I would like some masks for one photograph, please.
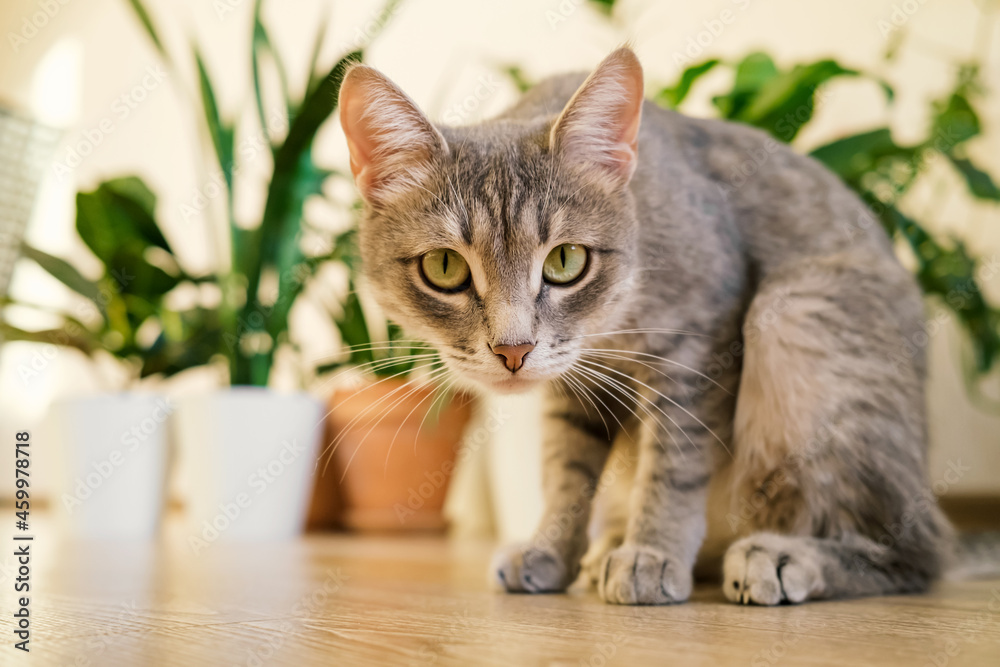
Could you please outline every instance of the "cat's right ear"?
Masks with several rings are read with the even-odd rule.
[[[643,71],[638,59],[630,48],[622,47],[611,53],[586,80],[570,100],[552,127],[549,144],[563,160],[583,168],[596,168],[620,183],[627,183],[637,167],[638,138],[643,100]]]
[[[340,117],[350,152],[350,165],[362,197],[370,204],[377,205],[421,185],[431,172],[435,160],[448,153],[447,142],[411,99],[386,77],[373,68],[363,65],[355,65],[346,74],[339,93]]]

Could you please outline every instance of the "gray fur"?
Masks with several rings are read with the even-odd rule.
[[[655,605],[686,600],[703,540],[719,525],[731,544],[723,561],[725,593],[731,601],[764,604],[924,590],[941,572],[953,538],[927,486],[923,353],[907,343],[923,330],[920,291],[893,254],[889,240],[865,206],[820,164],[745,126],[685,117],[645,102],[638,142],[638,167],[626,186],[564,164],[549,142],[552,125],[586,77],[573,75],[547,79],[502,116],[473,127],[438,128],[446,144],[435,146],[423,187],[368,206],[362,230],[362,254],[374,293],[391,317],[438,347],[450,369],[467,383],[504,389],[508,373],[489,345],[535,342],[519,376],[549,385],[544,444],[546,513],[533,541],[500,551],[492,571],[507,591],[562,591],[576,579],[587,548],[593,496],[609,496],[601,474],[613,446],[631,452],[638,462],[614,481],[629,485],[629,506],[613,516],[583,564],[606,602]],[[413,266],[431,248],[462,246],[478,257],[485,280],[461,295],[437,296],[421,285]],[[597,259],[584,285],[564,291],[529,279],[540,249],[550,246],[559,220],[563,239],[588,245]],[[749,497],[765,499],[745,512]]]

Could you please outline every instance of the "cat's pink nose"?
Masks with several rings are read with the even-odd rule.
[[[535,345],[530,343],[524,343],[515,345],[498,345],[491,348],[494,353],[504,361],[506,368],[512,372],[515,372],[522,367],[524,358],[534,349]]]

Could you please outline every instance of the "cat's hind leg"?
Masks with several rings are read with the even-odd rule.
[[[745,356],[735,421],[734,499],[765,497],[768,502],[754,506],[749,526],[759,531],[731,545],[724,560],[724,592],[731,601],[761,604],[920,591],[939,575],[950,538],[949,527],[936,505],[926,479],[926,442],[924,410],[921,300],[910,278],[898,265],[883,257],[847,253],[791,265],[765,280],[751,304],[744,327]]]

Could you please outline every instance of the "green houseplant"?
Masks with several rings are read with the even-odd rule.
[[[103,275],[96,281],[88,279],[70,263],[27,246],[23,254],[91,303],[100,321],[83,324],[82,312],[60,312],[63,328],[29,332],[5,323],[6,338],[67,344],[89,354],[101,349],[134,365],[137,378],[172,374],[219,359],[226,359],[231,385],[267,386],[278,346],[288,341],[289,311],[320,264],[337,255],[338,236],[329,233],[308,252],[302,246],[305,200],[322,194],[325,181],[342,175],[314,163],[311,150],[318,131],[337,109],[337,91],[346,68],[363,57],[360,48],[340,57],[331,68],[317,68],[324,31],[320,30],[313,53],[307,85],[298,97],[290,94],[282,62],[261,19],[262,0],[254,5],[252,50],[249,56],[259,131],[265,137],[273,166],[259,225],[238,226],[233,209],[233,187],[241,168],[237,156],[235,123],[227,119],[217,104],[214,84],[199,48],[194,48],[198,94],[197,113],[215,165],[221,173],[227,242],[216,273],[194,276],[184,270],[157,218],[155,195],[138,176],[111,179],[77,196],[76,231],[101,263]],[[210,287],[219,302],[212,306],[192,305],[165,307],[171,292],[189,286]],[[141,0],[128,0],[159,54],[174,71],[177,67]],[[265,110],[263,75],[265,62],[271,62],[281,83],[281,110],[269,116]],[[382,25],[398,3],[389,2],[376,23]]]
[[[25,244],[22,248],[22,256],[33,261],[82,298],[75,307],[54,313],[61,321],[59,328],[40,331],[26,331],[5,322],[1,325],[7,339],[59,344],[77,349],[87,355],[104,352],[118,359],[129,368],[129,375],[137,380],[155,375],[169,376],[177,372],[207,363],[221,344],[218,313],[196,304],[182,311],[167,307],[168,294],[179,288],[211,283],[214,276],[191,276],[183,268],[155,218],[156,197],[139,178],[127,177],[105,181],[92,191],[77,193],[76,230],[85,244],[100,261],[101,273],[95,280],[87,277],[71,263]]]
[[[441,378],[444,372],[434,352],[416,341],[404,341],[399,327],[366,314],[356,290],[358,260],[353,227],[339,234],[328,233],[309,250],[303,244],[306,199],[324,195],[324,183],[345,176],[315,164],[311,150],[318,131],[336,110],[338,89],[345,69],[363,56],[360,48],[343,56],[330,69],[317,70],[322,30],[313,50],[308,81],[300,97],[291,95],[280,57],[261,18],[262,0],[253,7],[253,37],[249,63],[258,131],[266,137],[273,168],[259,224],[250,228],[236,223],[232,193],[240,172],[236,142],[238,128],[220,111],[209,66],[195,46],[198,118],[220,180],[228,249],[218,272],[195,276],[184,270],[158,223],[154,195],[141,179],[132,176],[108,181],[77,197],[77,231],[105,268],[99,281],[89,281],[69,263],[28,247],[26,253],[59,280],[91,301],[101,316],[86,326],[65,312],[61,330],[34,332],[10,330],[14,337],[71,345],[88,354],[104,351],[126,361],[137,379],[165,376],[225,359],[232,390],[181,409],[180,431],[192,457],[214,446],[201,433],[212,433],[225,449],[226,433],[238,425],[212,424],[218,414],[242,413],[250,419],[265,408],[257,391],[249,394],[238,387],[266,387],[271,378],[277,348],[291,343],[288,330],[290,309],[322,264],[342,264],[348,283],[340,307],[330,314],[340,333],[343,352],[332,362],[308,369],[326,386],[330,371],[357,369],[370,379],[359,390],[337,392],[331,403],[343,404],[332,420],[329,442],[348,441],[338,456],[336,445],[328,450],[337,480],[320,481],[315,498],[322,524],[334,523],[330,490],[346,489],[347,524],[357,527],[394,527],[397,520],[361,497],[366,489],[382,489],[379,504],[405,494],[412,481],[423,482],[422,472],[449,475],[454,451],[469,413],[465,400],[460,405],[424,382],[424,377]],[[154,21],[140,0],[129,2],[161,58],[176,71],[175,59],[166,51]],[[444,490],[439,484],[435,498],[422,501],[422,511],[399,525],[426,527],[440,525],[440,505]],[[265,65],[273,67],[282,109],[276,114],[265,109]],[[395,441],[420,443],[417,464],[388,456]],[[213,295],[215,303],[177,304],[176,293],[193,288]],[[215,497],[199,503],[198,519],[211,525]],[[389,1],[373,23],[381,27],[395,11],[398,1]],[[238,400],[259,401],[240,409]],[[180,212],[187,218],[196,212],[187,207]],[[361,457],[353,456],[367,442]],[[208,467],[226,467],[210,460]]]
[[[337,255],[338,235],[310,228],[309,234],[322,239],[305,248],[305,205],[308,198],[324,196],[324,184],[339,173],[316,164],[311,153],[317,133],[336,110],[338,89],[345,70],[362,57],[360,47],[338,58],[330,68],[317,67],[324,32],[321,28],[311,57],[308,81],[298,95],[290,91],[282,61],[261,18],[262,0],[253,5],[252,46],[248,58],[258,125],[273,167],[258,225],[236,224],[233,189],[241,172],[237,136],[242,130],[218,107],[215,84],[199,48],[194,46],[197,115],[210,160],[221,175],[223,215],[217,221],[227,231],[215,272],[192,276],[172,250],[167,227],[159,223],[155,196],[138,176],[111,179],[77,196],[77,232],[102,265],[102,276],[92,281],[68,262],[27,246],[24,253],[92,305],[91,312],[59,312],[62,326],[44,331],[27,331],[4,323],[6,338],[70,345],[88,354],[107,353],[126,363],[136,379],[167,375],[225,360],[231,389],[181,402],[176,422],[181,460],[189,469],[188,499],[192,548],[198,552],[222,533],[252,537],[277,537],[301,529],[316,452],[325,424],[322,403],[306,393],[282,395],[267,389],[279,346],[294,346],[288,334],[290,310],[320,265]],[[241,521],[217,513],[235,498],[253,497],[245,487],[259,466],[281,468],[282,474],[268,478],[264,500],[241,506]],[[140,0],[129,3],[163,61],[184,81],[176,61],[166,49],[153,20]],[[279,111],[265,111],[265,67],[271,66],[278,84]],[[382,26],[398,4],[389,1],[375,23]]]

